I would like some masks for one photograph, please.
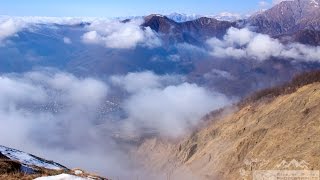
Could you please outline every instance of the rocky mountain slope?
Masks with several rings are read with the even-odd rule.
[[[287,33],[291,33],[307,29],[320,31],[320,0],[295,0],[293,1],[284,1],[268,10],[258,14],[254,15],[248,19],[248,23],[256,28],[257,31],[263,33],[273,35],[273,36]]]
[[[145,16],[145,21],[141,26],[149,27],[155,31],[164,35],[164,39],[165,39],[171,43],[180,43],[185,42],[193,44],[198,44],[211,37],[221,37],[227,32],[225,31],[236,24],[231,22],[225,21],[219,21],[213,18],[203,17],[199,18],[195,20],[184,22],[179,23],[172,20],[165,16],[159,15],[153,15]]]
[[[148,139],[139,147],[136,154],[139,159],[143,159],[146,166],[151,172],[159,174],[170,179],[252,179],[252,173],[256,170],[273,170],[279,168],[318,170],[320,169],[320,144],[318,140],[320,137],[320,133],[319,129],[320,125],[320,72],[305,74],[297,78],[290,84],[275,88],[266,90],[253,95],[251,99],[236,107],[226,109],[208,116],[209,121],[205,122],[202,127],[187,138],[183,140]]]

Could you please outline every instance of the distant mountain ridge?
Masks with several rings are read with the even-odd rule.
[[[212,37],[220,38],[224,36],[228,28],[233,27],[239,28],[250,27],[250,29],[259,33],[267,34],[273,37],[283,39],[284,41],[288,40],[305,44],[316,45],[320,44],[319,36],[320,32],[320,0],[296,0],[292,1],[284,1],[265,11],[262,11],[247,18],[243,18],[237,14],[226,13],[216,16],[185,15],[185,14],[174,13],[167,16],[161,15],[150,15],[145,17],[145,21],[142,26],[149,27],[157,32],[167,35],[172,42],[185,42],[193,44],[198,44],[207,38]]]
[[[177,22],[181,22],[192,21],[198,19],[202,17],[212,18],[216,19],[220,21],[230,21],[230,22],[238,20],[243,18],[243,16],[239,14],[227,12],[223,12],[215,15],[209,15],[191,14],[187,14],[173,13],[166,15],[168,18]]]

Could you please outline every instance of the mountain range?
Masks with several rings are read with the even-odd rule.
[[[319,44],[320,18],[320,0],[296,0],[294,1],[284,1],[267,10],[254,14],[245,19],[241,19],[241,16],[229,14],[238,18],[219,18],[219,16],[202,16],[194,15],[188,16],[175,13],[167,16],[162,16],[152,15],[145,17],[146,21],[142,26],[149,26],[155,31],[167,34],[169,33],[169,29],[171,28],[179,42],[185,35],[184,42],[191,42],[198,37],[203,39],[214,36],[220,38],[225,34],[227,29],[231,27],[243,28],[244,27],[249,27],[256,32],[270,35],[270,36],[278,38],[291,37],[292,41],[301,42],[306,44],[315,45]],[[310,36],[315,37],[313,40]],[[225,16],[229,16],[228,12]]]

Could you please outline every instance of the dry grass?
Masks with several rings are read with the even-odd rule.
[[[57,175],[62,173],[66,173],[66,171],[62,170],[51,170],[43,168],[37,167],[33,167],[33,168],[35,172],[34,174],[26,174],[20,171],[21,165],[18,161],[13,161],[2,155],[0,158],[0,180],[31,180],[38,177],[44,176],[48,176]]]
[[[36,174],[31,175],[27,174],[21,173],[16,172],[18,173],[2,174],[0,176],[0,180],[32,180],[38,177],[40,177],[44,175]]]
[[[0,162],[0,174],[9,173],[15,172],[19,171],[21,166],[20,163],[10,160],[5,159],[1,159]]]

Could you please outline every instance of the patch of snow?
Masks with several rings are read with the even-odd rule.
[[[48,169],[57,170],[65,169],[65,167],[53,162],[44,160],[36,157],[30,154],[17,150],[13,149],[3,146],[0,145],[0,152],[4,155],[12,160],[18,161],[19,162],[23,165],[26,165],[26,167],[31,166],[35,166],[44,168]]]
[[[163,15],[159,14],[155,14],[155,16],[160,17],[165,17]]]
[[[74,174],[77,175],[83,174],[83,171],[79,170],[74,170]]]
[[[71,175],[67,174],[62,174],[54,176],[40,177],[33,180],[89,180],[88,178],[84,178]]]

